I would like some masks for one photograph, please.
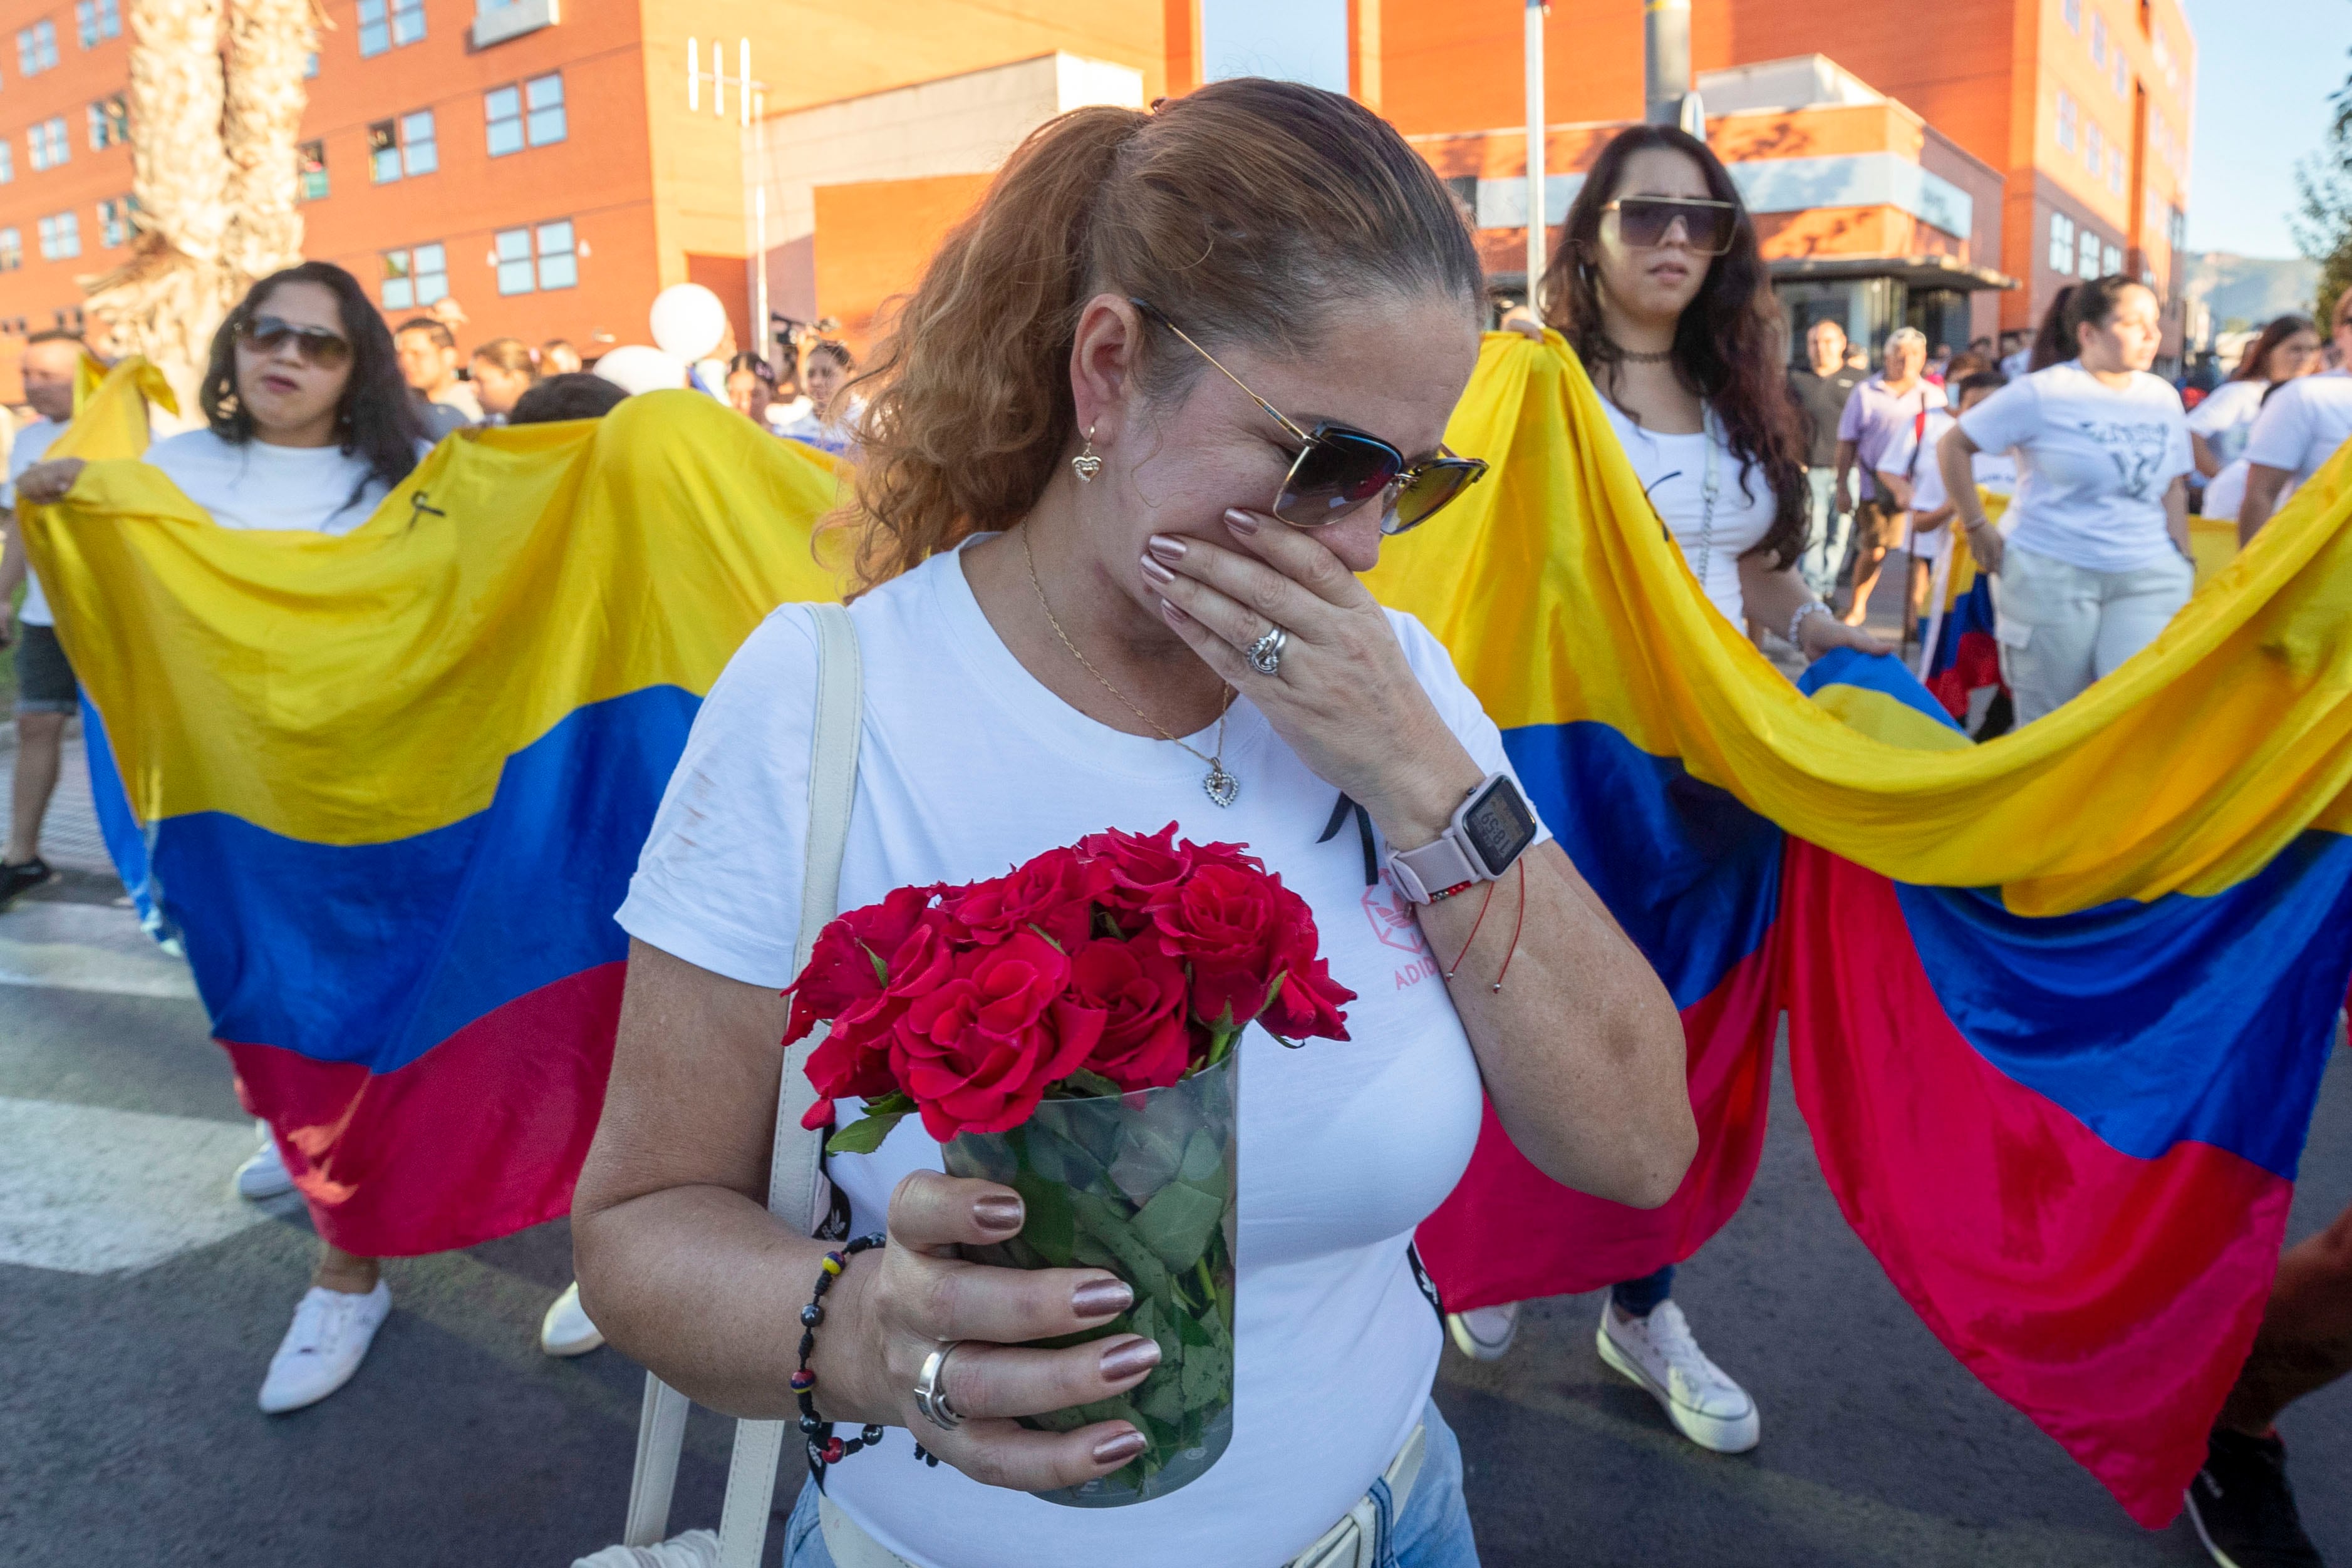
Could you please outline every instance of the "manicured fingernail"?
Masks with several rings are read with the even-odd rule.
[[[1113,1316],[1128,1309],[1134,1300],[1132,1289],[1124,1281],[1114,1278],[1091,1280],[1076,1287],[1072,1297],[1073,1312],[1081,1318],[1100,1318]]]
[[[1155,534],[1147,540],[1147,548],[1151,554],[1171,562],[1182,559],[1187,548],[1183,541],[1171,536]]]
[[[1163,584],[1172,582],[1175,579],[1175,573],[1169,568],[1149,556],[1140,558],[1140,569],[1149,580]]]
[[[1099,1465],[1109,1466],[1123,1464],[1139,1455],[1146,1446],[1146,1440],[1141,1433],[1129,1429],[1118,1435],[1106,1437],[1096,1445],[1092,1451],[1093,1459]]]
[[[1260,529],[1261,525],[1258,519],[1252,514],[1238,508],[1226,510],[1223,518],[1230,528],[1244,534],[1254,534]]]
[[[1163,599],[1159,601],[1164,614],[1173,622],[1181,623],[1190,619],[1186,612],[1171,601]]]
[[[1115,1383],[1146,1373],[1158,1364],[1161,1358],[1160,1346],[1151,1338],[1139,1336],[1115,1343],[1100,1358],[1100,1374],[1106,1383]]]
[[[972,1212],[976,1222],[984,1229],[1000,1232],[1017,1230],[1022,1226],[1024,1216],[1024,1205],[1019,1197],[1012,1195],[998,1194],[981,1197],[974,1202]]]

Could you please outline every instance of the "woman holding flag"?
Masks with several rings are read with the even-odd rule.
[[[1887,645],[1837,619],[1797,570],[1806,534],[1805,442],[1777,346],[1778,308],[1750,220],[1726,168],[1706,145],[1678,129],[1642,125],[1620,134],[1601,152],[1569,213],[1544,282],[1545,325],[1564,336],[1591,373],[1612,428],[1706,597],[1735,627],[1750,621],[1782,633],[1811,659],[1843,646],[1885,654]],[[1714,1451],[1744,1452],[1761,1437],[1756,1401],[1702,1352],[1671,1292],[1675,1269],[1671,1265],[1612,1287],[1596,1337],[1601,1358],[1657,1399],[1678,1431]],[[1457,1348],[1480,1360],[1499,1358],[1516,1333],[1518,1302],[1454,1314],[1449,1322]],[[1509,323],[1540,339],[1532,320]]]

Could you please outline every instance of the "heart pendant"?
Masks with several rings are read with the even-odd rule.
[[[1238,795],[1239,780],[1225,771],[1220,764],[1213,762],[1210,769],[1202,781],[1204,791],[1213,802],[1222,808],[1229,807]]]
[[[1084,452],[1071,459],[1071,466],[1080,482],[1090,482],[1100,471],[1103,462],[1099,455],[1091,452]]]

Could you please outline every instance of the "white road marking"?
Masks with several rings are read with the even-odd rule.
[[[253,1125],[0,1096],[0,1262],[83,1275],[151,1268],[184,1252],[214,1244],[269,1218],[268,1211],[237,1198],[230,1190],[231,1173],[256,1147]]]
[[[42,901],[21,901],[0,915],[0,985],[30,986],[147,997],[194,998],[196,993],[185,961],[165,953],[141,928],[131,911],[108,905]]]

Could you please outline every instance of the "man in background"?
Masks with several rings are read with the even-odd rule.
[[[575,346],[568,340],[559,338],[547,340],[540,350],[540,371],[542,378],[580,373],[583,369],[583,360]]]
[[[1866,373],[1847,364],[1848,336],[1836,321],[1826,319],[1815,322],[1805,335],[1809,364],[1790,375],[1791,392],[1808,423],[1809,512],[1805,549],[1800,559],[1801,573],[1815,593],[1826,601],[1832,598],[1844,559],[1853,520],[1853,498],[1841,482],[1837,467],[1838,425],[1852,392],[1866,379]]]
[[[416,400],[429,435],[436,441],[457,429],[481,423],[482,409],[457,372],[462,362],[455,335],[447,325],[425,316],[404,320],[394,333],[395,350],[404,378]]]
[[[1876,478],[1885,454],[1899,434],[1915,430],[1930,407],[1946,407],[1942,388],[1927,384],[1922,373],[1928,352],[1925,334],[1906,326],[1891,334],[1885,345],[1883,373],[1853,390],[1837,426],[1836,482],[1841,490],[1857,461],[1863,469],[1864,497],[1854,511],[1853,598],[1842,618],[1849,626],[1865,623],[1868,601],[1888,551],[1906,542],[1906,518],[1903,507]]]
[[[55,632],[54,619],[37,579],[30,573],[15,510],[16,477],[43,457],[72,416],[74,383],[85,349],[79,337],[66,330],[48,330],[29,337],[20,363],[26,400],[41,417],[17,431],[9,451],[5,488],[0,486],[0,505],[7,508],[0,527],[0,643],[13,643],[18,689],[15,717],[18,746],[14,775],[12,810],[5,852],[0,852],[0,907],[53,875],[39,853],[41,828],[60,772],[64,731],[68,718],[79,710],[79,685]],[[26,591],[21,610],[12,614],[9,607],[20,581]]]

